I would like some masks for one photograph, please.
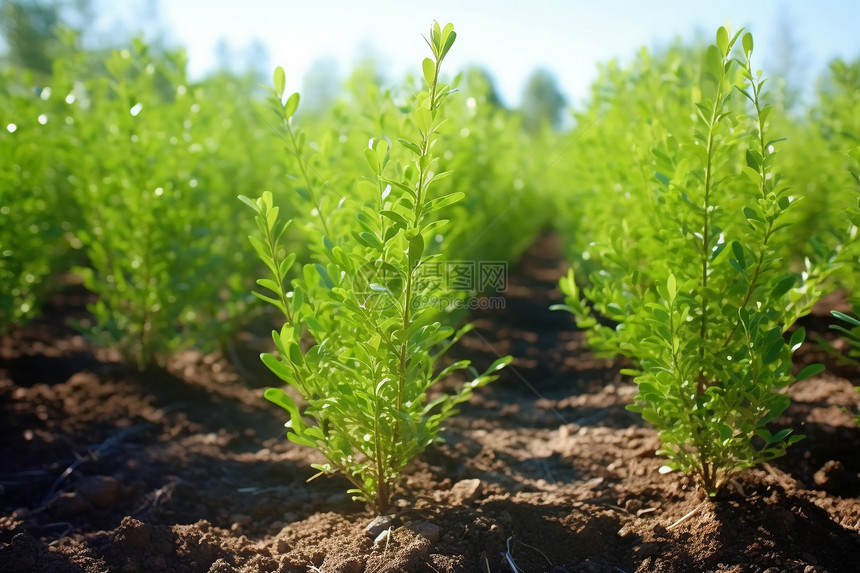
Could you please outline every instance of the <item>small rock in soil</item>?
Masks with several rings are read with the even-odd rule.
[[[104,508],[108,508],[114,506],[118,501],[120,496],[121,486],[118,480],[110,476],[89,476],[80,481],[77,485],[77,491],[95,507]]]
[[[836,461],[832,460],[825,463],[823,467],[814,474],[814,482],[816,486],[829,492],[834,492],[844,487],[847,480],[847,473],[841,461]]]
[[[641,500],[634,498],[629,498],[623,505],[626,510],[631,513],[637,513],[641,509],[642,509],[644,504]]]
[[[57,495],[49,504],[56,512],[59,516],[73,516],[88,512],[92,509],[91,503],[78,492],[64,492]]]
[[[424,521],[426,522],[420,522],[409,526],[409,529],[415,533],[427,539],[433,544],[437,543],[441,536],[441,527],[432,523]]]
[[[627,525],[621,527],[617,533],[617,535],[623,539],[626,539],[636,537],[636,533],[632,528]]]
[[[390,533],[390,529],[385,529],[379,533],[379,534],[374,540],[373,546],[376,548],[385,543],[386,543],[389,537]]]
[[[480,479],[466,479],[458,482],[452,487],[451,492],[452,504],[457,505],[462,505],[474,502],[480,497],[483,492],[483,485]]]
[[[391,527],[394,521],[394,516],[390,515],[381,515],[383,516],[378,516],[366,526],[364,531],[368,538],[375,539],[384,531]]]

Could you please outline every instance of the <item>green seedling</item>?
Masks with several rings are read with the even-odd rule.
[[[788,447],[801,438],[787,429],[772,432],[769,425],[785,411],[791,401],[785,391],[792,381],[814,375],[823,367],[813,364],[792,377],[792,355],[804,341],[804,329],[796,329],[786,341],[785,332],[823,294],[823,281],[833,268],[808,262],[803,273],[790,272],[780,253],[791,232],[786,214],[796,201],[781,176],[776,162],[779,139],[770,136],[767,120],[773,109],[763,102],[765,78],[752,68],[753,36],[720,28],[715,41],[704,53],[698,81],[690,73],[685,89],[695,105],[684,114],[658,116],[641,129],[654,135],[654,142],[637,169],[652,176],[624,180],[630,209],[619,221],[609,221],[590,254],[595,270],[588,276],[590,283],[582,294],[572,272],[560,282],[567,303],[556,307],[575,313],[580,325],[591,329],[590,341],[603,352],[631,357],[638,394],[630,408],[658,428],[663,446],[658,453],[668,459],[662,471],[680,471],[694,475],[710,497],[741,470],[783,455]],[[681,91],[659,105],[674,105],[683,100]],[[619,324],[616,329],[599,323],[599,314]],[[738,42],[739,59],[730,55]]]
[[[439,171],[439,131],[445,121],[442,108],[452,92],[440,79],[440,66],[457,37],[452,25],[433,25],[427,41],[433,54],[421,64],[425,86],[410,117],[413,132],[374,138],[364,152],[369,176],[352,181],[354,191],[340,198],[324,172],[326,162],[313,157],[305,133],[293,125],[300,98],[298,93],[286,95],[284,70],[277,68],[274,75],[274,92],[299,197],[307,207],[296,222],[306,236],[315,238],[310,261],[300,261],[283,246],[291,220],[282,220],[272,194],[266,191],[259,199],[240,198],[255,211],[258,231],[250,240],[271,275],[258,281],[263,290],[256,295],[278,308],[286,319],[282,329],[272,333],[277,353],[262,355],[263,362],[286,383],[296,389],[306,403],[301,407],[280,388],[267,389],[265,397],[289,412],[288,437],[293,442],[318,449],[328,461],[314,466],[319,474],[341,474],[353,485],[348,493],[383,513],[390,507],[403,467],[437,438],[442,424],[477,388],[492,381],[511,358],[499,359],[482,374],[476,374],[454,394],[435,392],[434,386],[453,372],[469,368],[468,360],[437,367],[442,354],[470,329],[470,325],[456,331],[437,320],[440,310],[420,305],[438,290],[420,279],[422,267],[439,258],[429,251],[434,239],[447,224],[436,215],[464,197],[461,193],[436,196],[436,183],[451,174]]]

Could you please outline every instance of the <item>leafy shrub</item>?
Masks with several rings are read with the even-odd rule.
[[[849,255],[857,258],[857,207],[860,166],[858,147],[860,143],[860,104],[856,96],[860,87],[860,59],[850,63],[837,59],[831,63],[828,71],[820,80],[817,101],[809,107],[807,115],[794,123],[778,118],[780,129],[785,122],[788,138],[785,151],[784,172],[793,185],[795,193],[803,197],[803,208],[795,210],[790,218],[795,224],[789,245],[791,252],[823,260],[835,256],[844,260]],[[834,282],[848,292],[856,292],[858,287],[857,276],[854,265],[844,265],[834,273]],[[855,213],[853,224],[849,224],[846,213]]]
[[[0,157],[0,285],[0,335],[14,324],[26,321],[39,311],[51,275],[62,270],[62,259],[69,246],[63,237],[64,229],[68,227],[67,211],[60,208],[67,190],[64,184],[64,167],[56,158],[56,151],[68,147],[62,116],[57,112],[57,100],[63,97],[48,86],[34,87],[27,79],[12,71],[0,73]]]
[[[831,328],[839,332],[848,345],[847,351],[843,354],[838,354],[840,360],[854,366],[860,366],[860,321],[857,317],[837,311],[831,311],[834,316],[842,322],[831,325]],[[826,349],[836,355],[836,351],[833,346],[822,339],[821,341]],[[856,419],[856,423],[860,426],[860,413]],[[856,386],[855,390],[860,393],[860,386]]]
[[[638,395],[630,408],[658,427],[663,446],[658,453],[669,458],[665,471],[678,470],[695,475],[708,495],[714,495],[737,471],[783,455],[787,447],[799,439],[788,428],[771,434],[767,426],[790,405],[784,390],[791,382],[791,356],[804,340],[804,329],[796,329],[787,342],[782,335],[822,295],[822,283],[834,267],[809,264],[802,273],[789,272],[781,253],[791,233],[786,216],[795,202],[776,165],[778,140],[769,135],[767,119],[772,110],[763,102],[765,78],[750,65],[754,41],[749,33],[742,36],[742,57],[736,61],[729,56],[741,33],[731,36],[726,28],[719,28],[715,44],[706,49],[698,81],[691,75],[685,92],[675,93],[670,103],[692,97],[693,107],[685,114],[650,114],[646,124],[630,126],[633,133],[652,133],[650,151],[636,156],[640,162],[624,183],[626,210],[616,219],[608,218],[606,209],[592,225],[603,226],[587,259],[595,261],[584,295],[594,308],[582,299],[573,272],[560,282],[567,304],[556,307],[574,312],[580,325],[591,329],[590,341],[604,352],[624,354],[634,360]],[[797,374],[797,380],[821,371],[816,364]],[[596,314],[618,323],[617,329],[599,324]]]
[[[455,171],[459,177],[446,179],[443,184],[448,192],[460,192],[465,195],[464,200],[455,205],[449,215],[454,224],[448,230],[451,251],[470,260],[515,262],[534,241],[539,232],[548,225],[552,214],[548,197],[549,182],[543,177],[549,162],[557,151],[558,140],[553,133],[545,132],[530,138],[522,128],[519,117],[497,103],[492,85],[486,75],[477,70],[471,70],[461,76],[458,86],[463,95],[449,105],[449,118],[460,129],[448,131],[443,140],[446,150],[442,159],[444,168]]]
[[[431,387],[450,373],[468,368],[469,361],[454,362],[438,372],[436,366],[442,354],[471,327],[455,331],[435,319],[440,311],[420,303],[438,292],[438,286],[421,279],[421,271],[439,257],[429,253],[433,237],[446,223],[436,218],[437,212],[461,199],[463,194],[434,195],[435,184],[451,173],[438,171],[439,129],[443,123],[442,106],[452,92],[439,79],[440,65],[457,37],[452,26],[432,26],[429,42],[434,56],[423,61],[424,90],[410,119],[418,136],[395,138],[405,156],[388,146],[394,135],[374,138],[364,152],[371,177],[355,177],[353,193],[340,197],[324,175],[324,162],[304,156],[312,151],[303,132],[291,124],[299,104],[299,93],[285,97],[284,70],[277,68],[273,81],[296,180],[296,192],[306,204],[297,222],[309,236],[316,234],[311,261],[303,263],[296,279],[288,281],[290,270],[297,258],[295,253],[287,254],[282,242],[290,222],[281,220],[271,192],[256,200],[240,198],[255,210],[259,234],[251,236],[251,243],[272,274],[257,283],[269,292],[257,295],[280,309],[286,320],[280,332],[272,332],[278,355],[264,354],[261,359],[276,375],[299,391],[307,404],[302,410],[282,389],[267,389],[265,397],[289,411],[289,440],[318,449],[328,461],[315,467],[322,474],[340,473],[352,483],[351,495],[383,512],[389,507],[401,470],[436,438],[444,420],[456,412],[457,405],[468,399],[475,388],[490,382],[510,358],[500,359],[454,394],[442,394],[427,402]],[[305,416],[316,422],[308,426]]]
[[[241,139],[243,121],[223,116],[216,99],[202,99],[185,76],[185,57],[183,53],[152,54],[144,42],[136,39],[131,48],[113,52],[105,61],[106,74],[75,80],[74,61],[57,74],[68,79],[68,92],[77,95],[68,107],[74,144],[64,157],[83,219],[74,232],[89,258],[89,265],[77,268],[87,288],[99,296],[92,308],[96,323],[80,327],[98,342],[117,347],[127,360],[141,368],[157,363],[167,354],[189,344],[207,350],[233,330],[249,299],[241,271],[249,272],[246,244],[236,241],[232,197],[242,174],[229,172],[235,161],[213,161],[229,154],[230,138]],[[232,129],[216,128],[232,119]]]

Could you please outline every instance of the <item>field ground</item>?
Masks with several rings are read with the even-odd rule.
[[[0,568],[7,572],[271,572],[316,571],[350,573],[395,571],[506,572],[515,564],[523,572],[847,572],[860,570],[860,432],[849,409],[856,408],[860,372],[841,369],[809,343],[799,352],[801,362],[826,360],[829,370],[792,388],[793,406],[778,422],[808,436],[771,466],[744,472],[732,487],[675,528],[667,527],[701,503],[690,480],[660,473],[656,432],[624,408],[636,390],[619,372],[620,365],[590,355],[569,314],[549,312],[547,307],[561,298],[554,285],[565,271],[556,236],[544,235],[512,272],[506,310],[475,313],[476,330],[455,352],[481,366],[508,352],[517,358],[499,381],[481,390],[444,431],[444,443],[432,446],[407,472],[395,515],[371,539],[365,531],[374,515],[346,498],[346,480],[322,478],[306,484],[316,452],[284,440],[284,411],[262,399],[262,388],[279,383],[255,358],[267,345],[266,325],[246,334],[224,355],[186,352],[174,357],[166,370],[131,374],[110,351],[93,347],[66,324],[69,318],[84,315],[88,295],[75,287],[51,300],[43,318],[4,337],[0,346],[0,457]],[[829,319],[816,315],[806,320],[807,330],[824,333]]]

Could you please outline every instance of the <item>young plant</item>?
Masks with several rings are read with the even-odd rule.
[[[13,325],[23,323],[39,312],[51,274],[61,271],[68,245],[63,236],[68,219],[67,209],[59,207],[66,193],[64,165],[56,160],[57,152],[69,146],[59,109],[62,96],[47,86],[33,87],[23,74],[0,70],[0,222],[0,336]]]
[[[731,36],[726,28],[719,28],[715,44],[706,48],[699,84],[692,87],[695,105],[692,115],[672,117],[670,125],[648,122],[656,137],[647,163],[654,177],[628,183],[631,211],[615,225],[607,221],[608,234],[598,238],[591,259],[598,262],[584,294],[594,307],[590,308],[581,296],[572,271],[561,283],[567,304],[556,306],[574,313],[580,325],[591,329],[590,341],[606,352],[623,354],[634,360],[638,395],[630,408],[658,427],[663,447],[657,452],[669,459],[662,471],[678,470],[696,476],[707,495],[713,496],[736,472],[783,455],[787,447],[801,438],[784,429],[772,434],[767,426],[790,405],[784,390],[792,382],[791,357],[805,339],[802,327],[785,340],[784,333],[822,295],[822,282],[831,269],[808,264],[802,275],[790,272],[779,253],[790,232],[786,216],[795,201],[776,167],[777,140],[768,135],[767,119],[772,109],[763,103],[764,78],[752,68],[753,37],[744,33],[740,60],[729,56],[741,33]],[[797,380],[820,372],[820,364],[801,370]],[[619,324],[615,329],[599,324],[596,313]]]
[[[850,347],[845,353],[839,356],[840,360],[856,366],[860,366],[860,320],[853,316],[837,311],[831,311],[834,317],[838,318],[843,324],[834,324],[830,327],[839,332]],[[835,354],[835,350],[829,343],[825,343],[825,348]],[[860,426],[860,413],[856,419],[856,423]],[[856,386],[855,390],[860,393],[860,386]]]
[[[87,77],[76,84],[77,76],[60,62],[58,73],[70,85],[67,112],[74,144],[64,154],[82,221],[71,230],[87,254],[88,265],[77,269],[87,288],[98,295],[98,301],[90,306],[95,322],[78,325],[87,335],[99,342],[117,348],[126,360],[140,369],[160,363],[170,353],[187,346],[210,350],[232,331],[250,298],[244,278],[250,249],[235,240],[235,186],[248,179],[241,173],[229,171],[235,162],[223,157],[215,161],[222,148],[231,147],[233,155],[240,153],[231,143],[244,137],[246,121],[225,115],[230,107],[199,96],[200,90],[189,84],[185,72],[185,56],[180,52],[152,54],[145,43],[136,39],[130,48],[114,52],[105,60],[106,75]],[[213,128],[231,122],[233,128]]]
[[[278,354],[262,354],[262,360],[276,375],[298,391],[307,403],[302,409],[281,389],[270,388],[264,396],[288,411],[289,440],[318,449],[328,461],[314,466],[320,474],[341,474],[352,483],[352,498],[372,504],[380,514],[388,510],[402,469],[437,437],[441,425],[476,388],[490,382],[510,358],[500,359],[453,394],[438,394],[428,402],[428,394],[434,385],[454,371],[469,368],[469,361],[459,361],[439,370],[436,365],[444,352],[471,327],[456,331],[436,320],[439,310],[420,304],[438,292],[438,286],[422,279],[422,271],[440,256],[428,253],[432,240],[445,225],[437,212],[461,199],[463,193],[435,196],[436,182],[451,173],[438,172],[439,138],[443,104],[453,91],[440,81],[440,65],[457,37],[452,26],[433,24],[428,42],[434,57],[423,60],[424,91],[420,92],[411,120],[417,136],[396,138],[402,149],[390,149],[388,135],[372,139],[364,154],[370,169],[370,178],[355,177],[353,192],[341,198],[321,172],[326,164],[305,156],[316,146],[307,145],[304,132],[292,126],[300,95],[286,96],[284,70],[275,69],[274,84],[288,149],[296,174],[296,190],[310,215],[297,221],[308,235],[316,235],[311,261],[303,263],[296,279],[287,280],[297,257],[283,248],[289,221],[282,221],[269,191],[256,200],[239,197],[255,211],[260,234],[249,238],[272,275],[257,282],[268,292],[257,296],[279,308],[286,320],[281,330],[272,333]]]

